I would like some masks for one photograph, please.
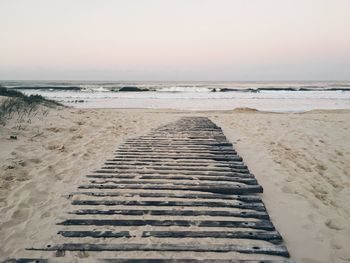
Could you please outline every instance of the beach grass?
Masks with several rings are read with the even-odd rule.
[[[53,100],[49,100],[40,95],[27,95],[23,93],[16,90],[8,89],[0,86],[0,96],[3,98],[0,102],[0,124],[5,125],[8,120],[16,118],[19,124],[20,123],[25,121],[30,122],[31,118],[35,116],[39,113],[39,109],[45,109],[41,112],[46,112],[48,108],[51,108],[63,105]]]

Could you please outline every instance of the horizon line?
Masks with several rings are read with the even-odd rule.
[[[31,81],[40,81],[45,82],[50,81],[54,82],[59,81],[92,82],[350,82],[350,78],[349,80],[327,80],[323,79],[315,80],[265,80],[115,80],[111,79],[105,80],[99,79],[101,80],[95,79],[96,80],[78,79],[0,79],[0,83],[1,82],[9,81],[7,82],[16,81],[20,82]]]

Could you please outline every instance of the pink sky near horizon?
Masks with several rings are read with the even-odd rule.
[[[350,0],[172,0],[45,0],[20,1],[16,0],[0,0],[0,79],[73,79],[148,80],[299,80],[335,79],[344,80],[350,79]]]

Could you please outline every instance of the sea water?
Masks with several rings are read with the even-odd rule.
[[[191,110],[231,110],[237,108],[252,108],[264,111],[287,112],[302,112],[317,109],[350,109],[350,82],[139,82],[61,81],[0,81],[1,86],[19,90],[29,95],[38,94],[50,99],[56,100],[66,105],[81,108],[137,108]]]

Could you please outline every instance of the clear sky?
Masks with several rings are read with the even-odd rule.
[[[0,0],[0,79],[14,79],[119,80],[350,80],[350,0]]]

